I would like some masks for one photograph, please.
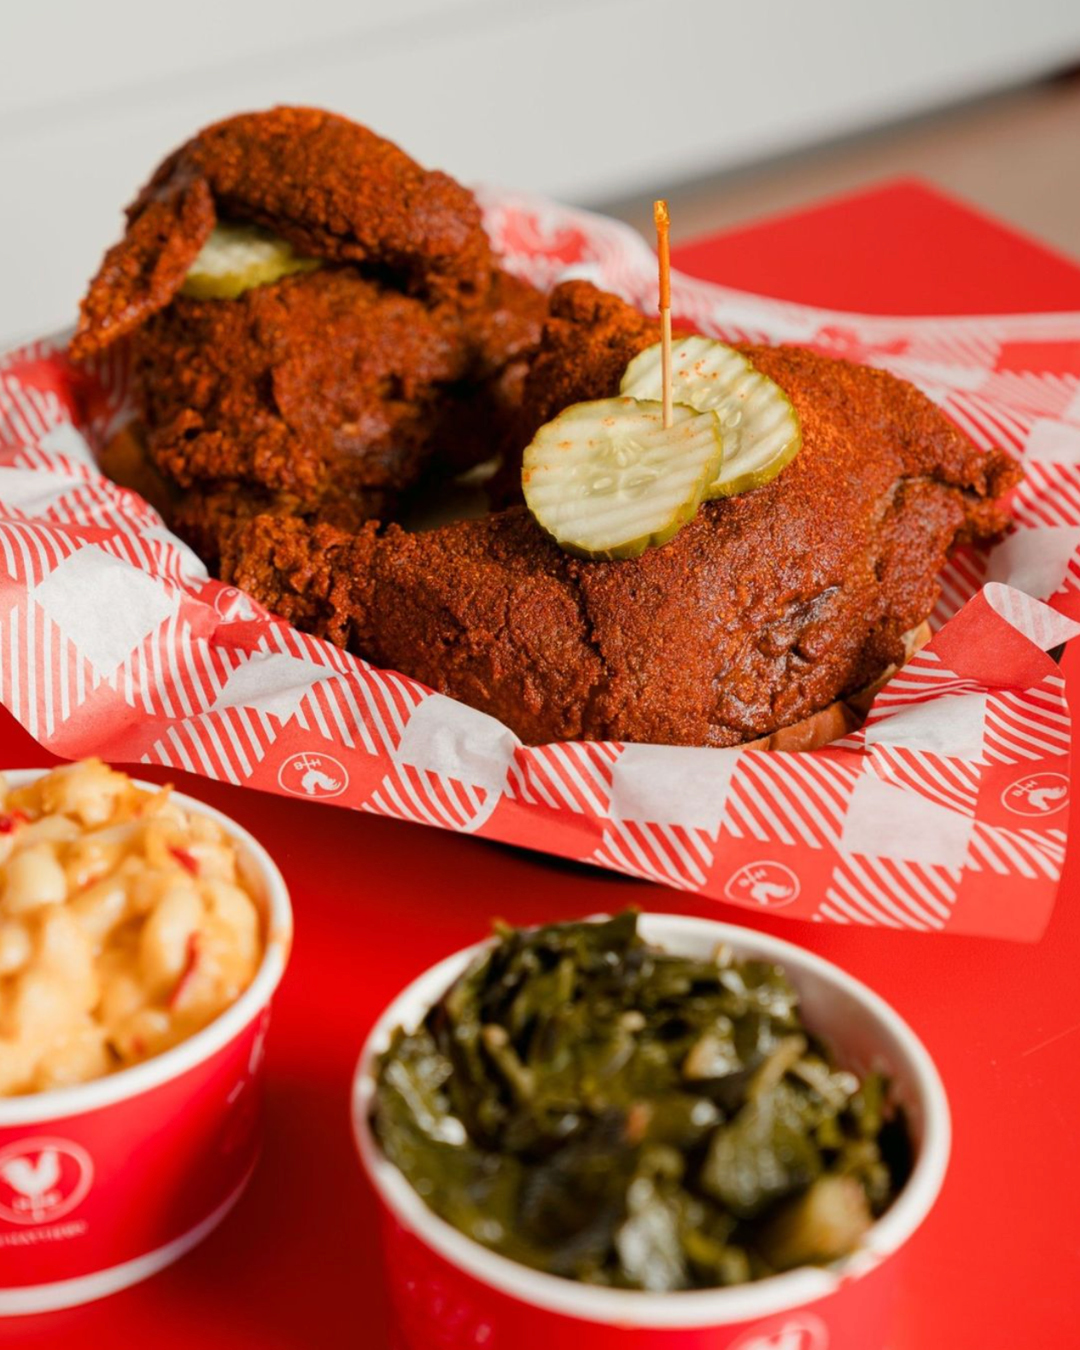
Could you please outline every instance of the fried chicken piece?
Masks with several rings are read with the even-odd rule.
[[[169,303],[219,218],[264,225],[307,255],[367,267],[399,289],[431,300],[481,304],[487,294],[495,261],[473,195],[442,172],[426,171],[394,144],[343,117],[310,107],[279,107],[269,111],[238,115],[211,126],[170,154],[128,209],[126,237],[109,250],[83,302],[71,354],[79,360],[134,330]]]
[[[516,416],[526,364],[522,356],[539,331],[543,296],[509,277],[499,279],[492,305],[466,322],[449,305],[428,309],[420,300],[381,288],[346,267],[291,277],[226,302],[178,297],[134,336],[135,373],[150,460],[164,476],[190,491],[174,511],[170,522],[212,565],[220,539],[240,513],[225,511],[226,504],[265,503],[268,509],[355,528],[364,520],[393,513],[400,495],[417,481],[433,454],[453,473],[493,454]],[[210,517],[199,507],[207,492],[217,499]]]
[[[223,538],[234,526],[262,510],[356,529],[364,520],[389,517],[435,455],[445,472],[456,473],[493,454],[517,417],[529,343],[538,335],[545,298],[525,283],[504,275],[495,286],[496,302],[471,318],[464,341],[460,317],[445,306],[430,311],[417,299],[384,290],[343,268],[254,288],[232,302],[178,298],[135,336],[136,376],[149,460],[167,479],[187,489],[169,511],[169,524],[214,568]]]
[[[440,425],[432,429],[438,463],[456,474],[484,461],[509,456],[512,460],[519,451],[521,408],[526,381],[548,311],[548,297],[527,282],[502,270],[495,273],[488,303],[470,314],[466,322],[476,361],[473,377],[448,392]]]
[[[108,254],[86,297],[72,353],[86,357],[126,334],[133,344],[135,392],[150,462],[166,479],[187,491],[170,513],[170,523],[214,566],[225,535],[258,510],[355,528],[375,514],[386,515],[434,458],[454,472],[491,455],[506,435],[520,398],[526,354],[536,345],[545,308],[544,296],[496,266],[473,195],[442,174],[425,171],[394,145],[342,118],[312,109],[280,108],[233,118],[205,130],[165,160],[129,210],[127,235]],[[218,217],[263,225],[327,265],[247,290],[234,299],[193,299],[178,293],[188,269]]]
[[[359,530],[365,522],[388,519],[397,505],[396,496],[378,489],[346,493],[329,490],[319,502],[317,509],[306,509],[290,494],[261,492],[246,485],[226,484],[210,484],[181,493],[174,493],[172,502],[160,509],[170,528],[194,550],[214,576],[220,573],[222,552],[235,532],[258,515],[282,519],[293,518],[312,526],[322,523],[350,532]]]
[[[904,635],[925,619],[938,596],[937,574],[955,543],[990,538],[1004,527],[1006,515],[996,501],[1020,476],[1008,455],[981,452],[914,387],[888,374],[794,348],[746,348],[755,363],[787,392],[803,421],[803,450],[776,479],[753,492],[708,504],[668,544],[627,562],[588,562],[563,554],[522,507],[420,533],[369,526],[359,534],[259,516],[238,533],[223,564],[226,577],[293,622],[497,717],[529,743],[578,738],[730,746],[768,734],[861,689],[904,654]],[[652,336],[652,326],[620,302],[580,282],[556,291],[542,349],[528,380],[525,405],[542,420],[570,400],[611,396],[627,362]]]
[[[517,430],[523,448],[537,429],[572,403],[616,395],[628,362],[642,350],[659,340],[660,326],[615,295],[603,291],[586,281],[570,281],[556,287],[549,298],[548,311],[538,349],[529,366]]]
[[[660,339],[660,326],[615,295],[602,291],[586,281],[569,281],[557,287],[548,298],[547,315],[538,344],[530,360],[501,446],[502,464],[488,490],[493,506],[504,506],[522,501],[521,480],[521,456],[537,429],[571,404],[618,393],[620,380],[631,358]]]
[[[413,481],[423,459],[432,412],[442,388],[464,380],[473,362],[455,310],[427,308],[421,301],[380,287],[346,268],[321,270],[253,288],[234,300],[195,300],[179,296],[139,332],[135,349],[136,373],[148,434],[148,451],[157,468],[184,488],[198,482],[229,480],[291,494],[312,509],[329,486],[399,490]]]

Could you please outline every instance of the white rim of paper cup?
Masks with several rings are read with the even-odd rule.
[[[171,798],[187,810],[211,818],[223,828],[252,867],[260,883],[265,925],[265,950],[253,981],[235,1002],[208,1025],[175,1046],[146,1061],[87,1082],[31,1094],[0,1098],[0,1128],[33,1124],[82,1115],[128,1100],[168,1082],[210,1059],[240,1033],[267,1007],[287,966],[292,941],[293,919],[288,891],[280,871],[263,846],[231,817],[190,796],[174,792]],[[1,771],[11,787],[21,787],[52,771],[48,769],[16,769]],[[133,779],[137,786],[157,793],[161,785]]]
[[[883,999],[837,966],[793,944],[747,928],[700,918],[645,913],[640,916],[640,930],[646,940],[659,945],[728,944],[738,954],[781,963],[797,987],[806,975],[857,1002],[893,1068],[913,1083],[914,1098],[904,1103],[922,1118],[919,1145],[913,1172],[887,1212],[875,1222],[856,1252],[827,1268],[807,1267],[736,1287],[657,1294],[592,1286],[538,1271],[492,1251],[460,1232],[433,1212],[398,1169],[384,1156],[370,1126],[377,1061],[398,1026],[414,1027],[486,942],[458,952],[426,971],[390,1004],[370,1032],[359,1058],[352,1091],[352,1128],[362,1164],[377,1192],[397,1221],[452,1265],[508,1297],[567,1317],[639,1328],[675,1328],[721,1326],[747,1322],[807,1305],[834,1294],[842,1285],[871,1271],[901,1248],[928,1215],[939,1193],[947,1170],[951,1139],[950,1115],[944,1088],[930,1055],[910,1027]]]

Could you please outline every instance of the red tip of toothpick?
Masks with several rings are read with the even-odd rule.
[[[670,428],[673,420],[671,328],[670,299],[670,251],[669,238],[670,218],[666,201],[661,199],[654,202],[654,218],[657,235],[657,249],[659,265],[659,309],[662,325],[663,425]]]
[[[667,202],[663,199],[654,201],[654,218],[657,235],[657,248],[659,263],[659,307],[661,311],[670,308],[670,245],[669,241],[670,219]]]

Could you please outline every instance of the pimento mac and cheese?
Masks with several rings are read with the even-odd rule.
[[[11,790],[0,774],[0,1095],[31,1093],[93,1079],[149,1058],[192,1035],[229,1007],[252,981],[264,948],[260,914],[241,874],[236,846],[217,821],[181,807],[168,788],[150,792],[95,759],[53,770],[29,785]]]

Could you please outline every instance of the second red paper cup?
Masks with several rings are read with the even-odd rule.
[[[841,1064],[859,1073],[878,1068],[889,1074],[909,1119],[915,1150],[914,1171],[892,1206],[872,1227],[859,1250],[833,1267],[802,1269],[734,1288],[658,1295],[578,1284],[525,1267],[484,1248],[436,1216],[381,1151],[370,1126],[377,1062],[396,1026],[415,1026],[480,949],[475,947],[454,955],[422,975],[392,1003],[369,1035],[354,1080],[353,1122],[361,1159],[378,1197],[389,1287],[399,1328],[409,1350],[686,1350],[884,1350],[900,1281],[902,1248],[931,1209],[943,1181],[950,1149],[950,1121],[944,1090],[929,1055],[906,1023],[877,995],[832,964],[793,945],[747,929],[695,918],[642,914],[639,927],[644,938],[671,951],[705,957],[725,942],[739,955],[781,963],[800,993],[805,1024],[831,1044]]]

